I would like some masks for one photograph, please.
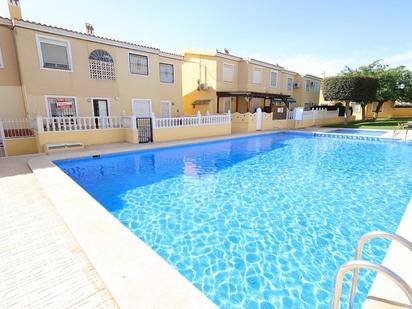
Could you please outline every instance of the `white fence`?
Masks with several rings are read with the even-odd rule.
[[[21,138],[34,136],[34,132],[31,120],[27,118],[22,118],[20,119],[6,119],[0,120],[0,129],[2,129],[4,138]]]
[[[101,117],[44,117],[38,116],[36,119],[36,129],[40,132],[47,132],[70,131],[94,130],[109,129],[114,129],[119,128],[130,127],[130,117],[117,116]]]
[[[210,125],[214,125],[231,124],[231,116],[230,111],[228,113],[224,114],[213,115],[209,115],[203,116],[199,113],[195,116],[184,117],[162,118],[156,118],[154,114],[152,114],[152,118],[153,128],[162,128],[185,127],[195,126]]]
[[[335,118],[339,117],[339,111],[337,110],[317,109],[313,109],[309,111],[303,111],[303,108],[296,108],[292,111],[288,111],[287,114],[287,119],[292,120],[300,121],[307,120],[311,120],[326,119]]]

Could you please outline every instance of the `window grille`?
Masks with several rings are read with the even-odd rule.
[[[114,63],[113,59],[109,53],[103,50],[95,50],[90,54],[89,58],[89,62],[90,78],[100,80],[115,80],[115,72]]]

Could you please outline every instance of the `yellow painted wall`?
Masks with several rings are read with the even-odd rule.
[[[37,153],[37,147],[36,138],[34,137],[29,137],[27,138],[26,138],[5,139],[5,142],[8,156],[21,155]]]
[[[4,67],[0,69],[0,118],[9,119],[23,118],[26,114],[24,104],[20,79],[19,76],[18,66],[15,48],[15,44],[12,31],[10,26],[2,25],[0,23],[0,47],[4,65]]]
[[[232,132],[235,133],[240,133],[255,132],[256,130],[256,119],[257,121],[256,113],[233,113],[231,118],[232,126]]]
[[[284,119],[286,120],[273,120],[272,123],[272,129],[294,129],[295,127],[295,122],[294,120],[290,120]]]
[[[273,128],[273,113],[264,113],[263,111],[262,116],[262,130],[272,130]]]
[[[316,79],[298,74],[294,76],[294,81],[295,83],[299,83],[302,85],[298,88],[294,88],[292,95],[294,99],[295,97],[296,103],[293,103],[292,107],[303,106],[304,106],[304,103],[313,103],[316,105],[320,104],[319,103],[320,97],[320,90],[317,92],[314,91],[314,87],[310,87],[310,91],[306,93],[306,80],[314,81],[318,79]],[[319,90],[321,87],[321,82],[319,79]]]
[[[216,57],[211,56],[185,53],[185,60],[182,66],[182,81],[183,109],[184,115],[193,115],[199,111],[204,115],[207,111],[212,114],[216,113],[216,96],[217,70]],[[206,105],[199,105],[193,106],[193,102],[197,100],[210,100],[210,103]],[[207,90],[202,90],[198,89],[200,83],[207,83],[210,88]]]
[[[378,113],[378,118],[403,118],[412,117],[412,108],[394,108],[394,103],[390,101],[384,102],[382,107],[382,111]],[[374,112],[373,104],[371,103],[367,105],[366,110],[366,118],[369,119],[373,118]]]
[[[50,144],[70,142],[79,142],[88,145],[103,144],[125,142],[127,137],[124,129],[104,129],[100,130],[93,130],[75,131],[53,132],[47,132],[38,134],[38,146],[39,152],[43,152],[45,144]]]
[[[222,124],[220,125],[214,125],[194,126],[186,127],[164,128],[153,128],[153,142],[163,142],[177,140],[182,140],[186,139],[208,137],[226,135],[231,135],[231,124]]]
[[[109,110],[111,115],[120,115],[124,112],[129,115],[132,113],[132,99],[151,99],[153,113],[160,115],[160,100],[168,100],[172,102],[172,116],[183,114],[182,105],[182,92],[181,69],[182,61],[159,53],[155,50],[151,52],[147,52],[130,50],[130,52],[147,56],[149,61],[149,76],[129,74],[128,55],[129,50],[126,48],[52,34],[19,27],[15,28],[18,57],[22,70],[21,78],[27,100],[28,111],[31,116],[36,114],[47,115],[45,95],[70,96],[75,96],[77,100],[78,111],[80,116],[88,116],[92,114],[92,106],[91,97],[109,98]],[[73,66],[73,72],[41,69],[36,43],[36,34],[53,38],[66,40],[70,42]],[[90,78],[88,59],[90,53],[97,49],[102,49],[108,52],[113,58],[115,64],[116,80],[95,80]],[[171,84],[160,83],[159,75],[159,62],[173,63],[175,83]]]

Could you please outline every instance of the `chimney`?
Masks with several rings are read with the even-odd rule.
[[[85,23],[86,31],[87,34],[90,35],[94,35],[94,30],[93,25],[89,23]]]
[[[18,0],[8,0],[8,4],[9,12],[10,19],[22,19],[22,14],[20,6],[20,1]]]

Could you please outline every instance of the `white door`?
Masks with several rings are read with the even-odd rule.
[[[132,111],[134,115],[138,118],[150,118],[151,116],[151,100],[149,99],[136,99],[132,101]]]
[[[93,108],[94,116],[97,117],[107,117],[109,116],[108,105],[108,101],[104,99],[94,99],[93,102]]]
[[[169,101],[160,101],[160,117],[163,118],[170,118],[171,116],[171,102]]]

